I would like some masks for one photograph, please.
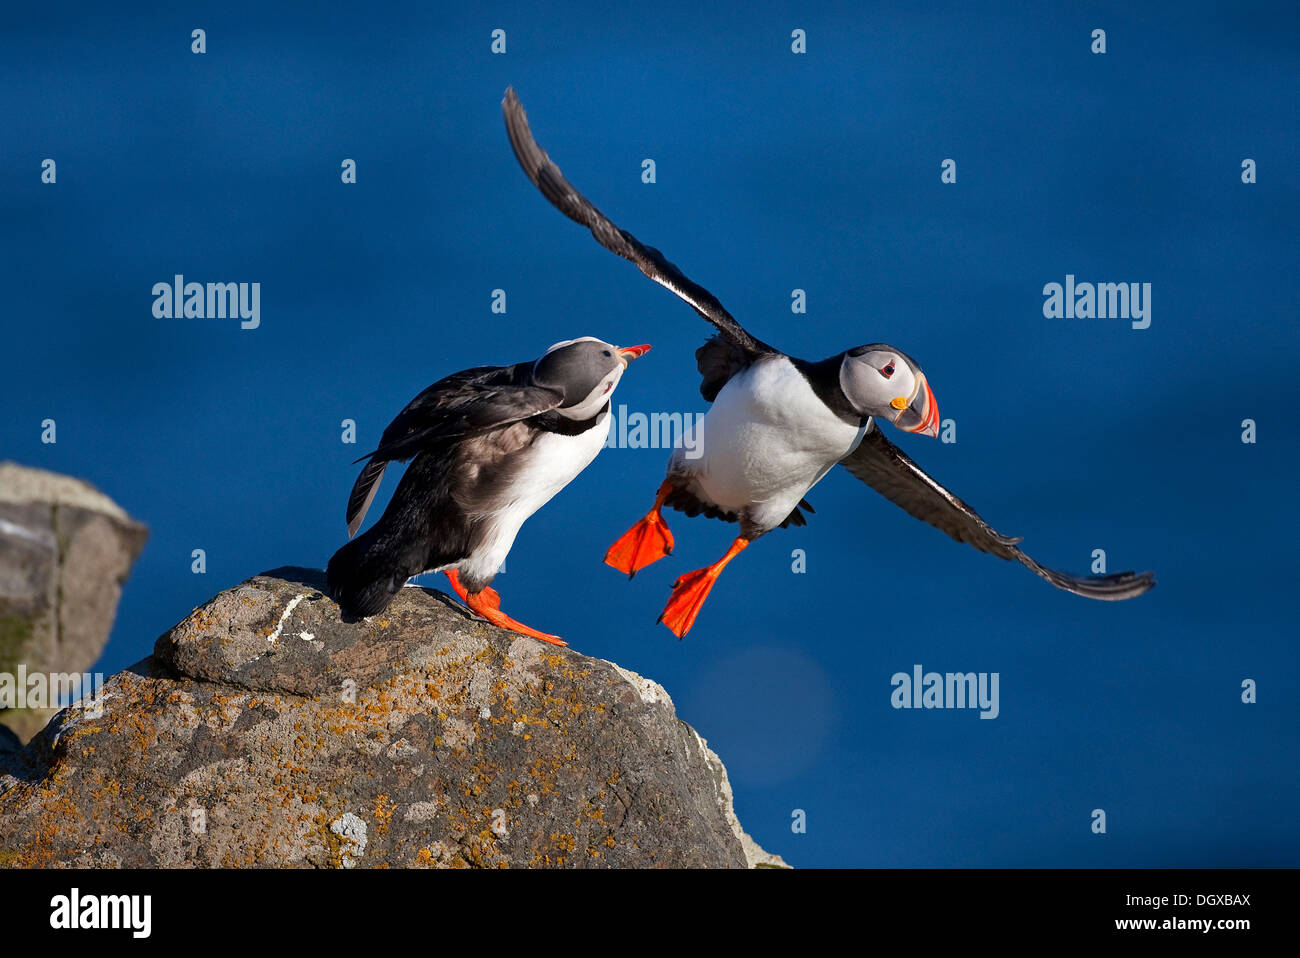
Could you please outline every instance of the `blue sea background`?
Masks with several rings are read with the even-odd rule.
[[[151,528],[149,543],[127,582],[101,671],[116,671],[148,654],[156,637],[214,594],[270,567],[323,564],[346,537],[342,511],[362,454],[412,395],[465,366],[521,361],[576,335],[652,345],[615,394],[630,412],[703,412],[692,352],[711,331],[692,311],[551,208],[519,171],[502,129],[500,96],[513,83],[541,142],[574,183],[621,226],[663,251],[763,339],[812,360],[864,342],[888,341],[921,362],[957,442],[889,434],[926,469],[1046,564],[1085,573],[1101,548],[1111,569],[1154,569],[1159,587],[1132,603],[1087,602],[925,527],[838,469],[808,496],[818,511],[806,528],[773,532],[729,567],[685,642],[654,623],[675,576],[720,556],[735,528],[670,513],[677,551],[630,582],[600,563],[608,544],[650,505],[667,451],[611,448],[523,529],[497,586],[511,615],[658,681],[729,767],[740,819],[760,844],[798,866],[1300,866],[1300,665],[1297,654],[1297,222],[1299,7],[1288,3],[794,5],[756,2],[725,9],[670,0],[647,7],[411,4],[10,4],[0,41],[0,276],[4,284],[0,458],[86,478]],[[924,670],[998,672],[1001,714],[891,708],[891,674]],[[152,287],[180,273],[192,280],[261,283],[261,322],[154,318]],[[1152,323],[1043,317],[1043,285],[1076,281],[1152,283]],[[357,445],[340,442],[342,420],[357,421]],[[343,159],[357,161],[357,184],[340,182]],[[57,161],[57,184],[41,184],[44,158]],[[206,30],[207,53],[191,53],[192,29]],[[1243,159],[1257,161],[1258,183],[1242,184]],[[940,183],[944,159],[957,161],[957,183]],[[793,289],[806,290],[807,314],[790,311]],[[45,418],[57,421],[57,444],[40,442]],[[1106,54],[1090,53],[1094,28],[1106,30]],[[494,28],[506,30],[507,53],[490,52]],[[492,290],[507,291],[507,313],[491,312]],[[207,574],[190,572],[196,548],[207,552]],[[794,29],[806,30],[807,53],[790,51]],[[1257,704],[1242,703],[1243,680],[1257,682]],[[1093,809],[1106,810],[1106,834],[1092,833]],[[1242,443],[1244,419],[1256,421],[1258,442]]]

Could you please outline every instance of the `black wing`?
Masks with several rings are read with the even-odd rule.
[[[730,379],[742,370],[750,366],[755,357],[719,334],[711,337],[695,352],[698,370],[701,375],[700,393],[710,404]]]
[[[956,540],[1001,558],[1020,562],[1058,588],[1091,598],[1114,601],[1136,597],[1155,585],[1153,573],[1125,572],[1093,577],[1077,577],[1044,567],[1017,547],[1021,538],[1003,536],[994,530],[967,504],[937,483],[883,435],[873,421],[858,448],[840,462],[854,475],[913,516],[938,528]]]
[[[378,449],[356,461],[369,460],[355,483],[349,498],[346,517],[350,537],[356,533],[378,489],[378,485],[389,461],[406,461],[434,444],[462,439],[546,412],[559,406],[563,399],[562,393],[526,383],[525,368],[518,365],[503,367],[478,367],[448,376],[428,387],[407,405],[384,431]]]
[[[568,182],[560,170],[532,137],[524,110],[512,88],[507,88],[503,104],[507,132],[516,157],[527,176],[553,205],[572,220],[588,228],[602,246],[634,263],[648,277],[669,289],[691,306],[730,342],[752,355],[777,352],[773,348],[751,336],[711,293],[688,278],[658,250],[644,245],[629,233],[616,226]]]

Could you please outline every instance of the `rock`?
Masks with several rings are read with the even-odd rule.
[[[65,709],[27,748],[6,792],[0,764],[0,863],[29,866],[631,867],[740,867],[784,863],[755,846],[735,819],[725,768],[700,737],[681,721],[663,687],[608,662],[506,633],[476,619],[439,592],[408,586],[381,617],[344,624],[318,570],[284,569],[258,576],[215,597],[159,639],[152,656],[106,681],[101,714]]]
[[[0,673],[16,675],[20,665],[28,673],[83,673],[98,660],[111,630],[123,583],[147,538],[147,529],[127,516],[112,500],[80,480],[0,462]],[[52,708],[16,708],[0,711],[0,720],[25,741],[46,724],[56,711]]]

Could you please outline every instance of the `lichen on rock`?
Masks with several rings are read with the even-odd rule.
[[[96,717],[65,709],[22,753],[0,753],[0,847],[13,850],[5,864],[21,866],[614,867],[742,867],[785,863],[757,848],[736,821],[725,769],[694,730],[679,720],[663,687],[604,661],[506,633],[475,619],[440,592],[405,588],[382,617],[344,624],[318,570],[280,569],[225,590],[158,639],[153,655],[106,682],[104,712]]]

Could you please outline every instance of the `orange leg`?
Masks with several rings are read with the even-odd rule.
[[[658,621],[662,622],[681,639],[690,630],[717,577],[729,562],[750,544],[750,540],[737,536],[725,555],[710,566],[684,574],[676,580],[671,597]]]
[[[674,543],[673,538],[663,519],[661,510],[664,502],[674,487],[666,479],[659,488],[654,505],[648,514],[632,527],[609,548],[604,559],[606,564],[631,576],[641,569],[671,553]]]
[[[567,646],[567,642],[554,635],[538,631],[520,623],[500,611],[500,596],[492,587],[486,587],[478,593],[470,594],[459,580],[458,571],[453,569],[445,572],[456,594],[466,605],[472,611],[492,624],[504,629],[560,646]]]

